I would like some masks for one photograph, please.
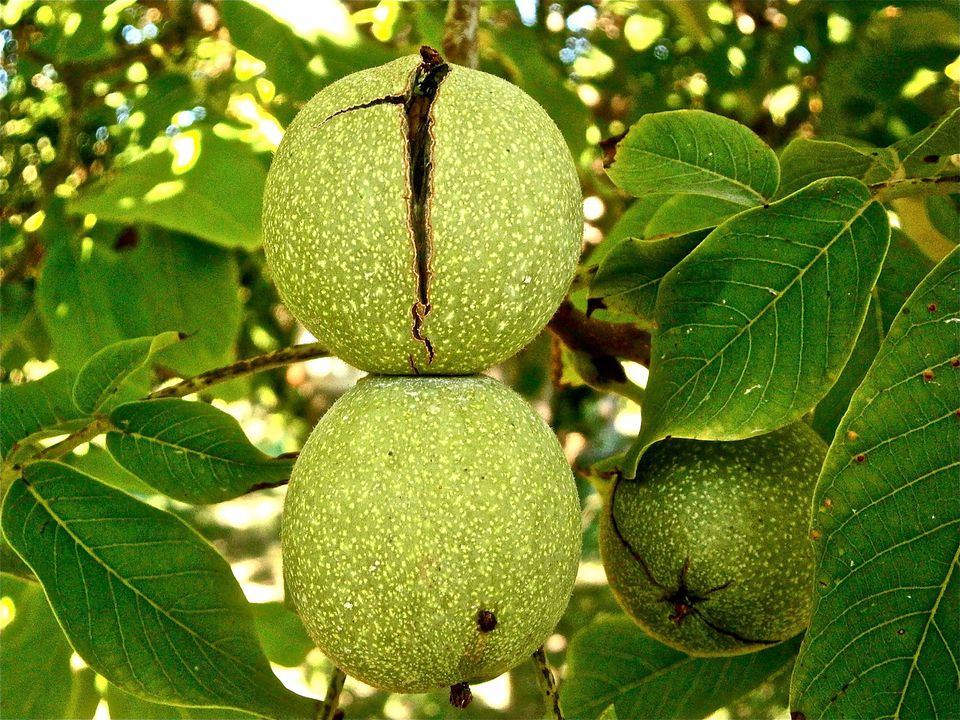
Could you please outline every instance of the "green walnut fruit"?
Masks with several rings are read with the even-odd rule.
[[[286,587],[315,643],[345,672],[377,687],[397,692],[413,693],[491,679],[528,658],[552,631],[569,600],[577,570],[581,541],[579,501],[571,472],[551,430],[515,392],[489,377],[372,377],[363,379],[325,414],[305,445],[293,470],[282,521],[282,547]]]
[[[808,624],[813,577],[813,555],[807,532],[813,489],[826,452],[826,445],[809,426],[799,423],[775,432],[742,441],[722,442],[667,440],[654,445],[643,457],[635,480],[616,480],[607,497],[601,525],[601,552],[608,580],[621,606],[646,632],[666,644],[693,655],[732,655],[755,651],[791,638]]]
[[[383,374],[466,374],[478,372],[514,354],[533,339],[555,311],[569,287],[580,251],[583,223],[581,193],[575,165],[559,131],[540,106],[517,87],[492,75],[444,63],[436,53],[425,47],[421,57],[411,56],[345,77],[317,94],[292,122],[277,151],[266,183],[263,217],[265,251],[279,291],[295,317],[336,355],[360,369]]]

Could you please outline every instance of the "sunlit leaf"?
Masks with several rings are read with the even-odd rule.
[[[0,593],[13,616],[12,621],[0,630],[0,674],[3,678],[0,688],[0,705],[5,718],[48,720],[52,718],[92,718],[100,698],[94,686],[94,674],[90,669],[71,670],[71,657],[73,652],[49,606],[41,586],[4,575],[0,577]]]
[[[288,692],[273,674],[257,641],[250,610],[228,564],[200,536],[174,516],[140,502],[59,462],[39,461],[25,467],[23,477],[12,485],[3,504],[2,522],[5,538],[32,568],[43,585],[54,612],[75,649],[93,669],[124,690],[156,702],[242,709],[269,717],[313,717],[313,702]]]
[[[0,405],[4,409],[0,416],[0,457],[7,458],[16,445],[31,440],[72,431],[84,423],[87,414],[79,410],[73,402],[72,391],[75,376],[67,370],[58,369],[38,380],[18,385],[0,384]]]
[[[266,655],[274,663],[288,667],[296,667],[305,661],[307,655],[315,646],[313,640],[308,636],[298,615],[279,601],[278,602],[256,603],[251,605],[258,634]]]
[[[87,414],[104,411],[125,401],[142,396],[149,389],[148,378],[143,377],[141,371],[148,367],[148,362],[157,353],[181,339],[177,332],[170,331],[158,335],[121,341],[108,346],[95,353],[81,368],[77,374],[73,389],[74,402],[81,411]]]
[[[107,448],[121,466],[164,494],[184,502],[199,504],[220,502],[260,488],[278,485],[288,480],[293,463],[292,459],[273,459],[257,450],[249,441],[237,421],[230,415],[208,404],[170,398],[127,403],[114,409],[109,418],[117,429],[107,433]]]
[[[632,475],[641,453],[652,443],[667,436],[717,440],[740,439],[767,432],[799,419],[822,399],[847,362],[867,311],[869,299],[887,248],[890,228],[884,211],[859,181],[847,177],[821,180],[770,206],[744,212],[717,228],[660,282],[656,313],[661,330],[655,334],[641,435],[627,456],[627,474]]]
[[[247,143],[223,139],[207,129],[190,131],[169,141],[178,150],[174,154],[164,148],[148,152],[99,183],[92,185],[68,205],[68,212],[83,214],[92,213],[104,220],[126,223],[143,222],[192,235],[228,248],[257,249],[261,241],[261,223],[262,195],[267,171],[266,164]]]
[[[960,388],[960,250],[953,250],[918,287],[899,314],[840,425],[824,465],[815,494],[812,527],[816,556],[814,612],[793,678],[791,708],[802,717],[847,717],[954,718],[960,706],[957,690],[960,676],[956,650],[960,627],[960,494],[956,493],[960,469],[960,435],[958,431]]]
[[[568,668],[566,679],[561,687],[561,707],[567,717],[584,718],[600,718],[611,703],[615,706],[616,718],[669,718],[699,720],[747,693],[793,659],[799,646],[799,638],[756,653],[724,658],[707,658],[693,657],[655,641],[647,635],[627,616],[603,616],[574,636],[567,656]]]
[[[763,204],[776,191],[779,181],[779,166],[776,156],[768,146],[748,128],[734,121],[704,111],[685,110],[650,114],[640,119],[617,144],[614,159],[607,169],[608,175],[620,188],[634,195],[677,193],[705,195],[748,207]]]
[[[112,250],[106,243],[67,238],[48,249],[39,282],[38,307],[53,340],[56,360],[63,366],[77,368],[97,350],[121,340],[180,330],[190,337],[162,351],[156,361],[183,374],[194,374],[231,361],[241,318],[237,262],[232,255],[218,248],[177,235],[128,229],[118,235]]]

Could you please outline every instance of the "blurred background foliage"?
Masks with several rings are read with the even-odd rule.
[[[345,2],[330,0],[44,2],[9,0],[0,9],[0,170],[2,283],[0,287],[0,371],[4,383],[19,383],[44,376],[59,366],[75,369],[96,350],[117,340],[175,329],[191,335],[161,355],[156,380],[171,379],[311,339],[280,304],[260,251],[261,193],[270,158],[291,118],[315,92],[340,77],[442,41],[444,2]],[[479,37],[481,69],[505,77],[537,99],[558,124],[577,160],[585,198],[585,268],[596,263],[611,243],[642,228],[660,203],[643,199],[631,206],[603,175],[601,141],[622,133],[645,112],[698,107],[740,120],[777,149],[794,137],[843,138],[856,144],[885,146],[920,130],[955,104],[960,71],[960,30],[956,3],[788,0],[544,2],[484,2]],[[299,691],[322,696],[329,667],[282,602],[277,531],[282,489],[200,509],[153,498],[193,523],[225,554],[255,607],[263,642],[282,680]],[[492,373],[516,387],[552,422],[572,463],[581,468],[622,449],[639,427],[639,407],[622,398],[598,394],[578,381],[566,354],[546,335]],[[252,440],[270,454],[295,451],[323,412],[359,375],[334,358],[321,358],[217,387],[208,399],[237,417]],[[77,717],[169,717],[171,713],[105,686],[65,646],[35,588],[4,577],[0,628],[29,623],[32,634],[21,642],[52,646],[51,694],[64,683]],[[532,665],[477,688],[477,701],[461,714],[448,707],[445,695],[392,696],[349,681],[341,703],[349,717],[533,717],[541,713]],[[570,609],[546,647],[555,666],[562,666],[569,636],[600,613],[617,611],[598,562],[594,518],[600,503],[581,479],[587,542],[582,570]],[[717,717],[770,718],[784,713],[788,673],[784,671]],[[69,459],[92,475],[142,496],[150,492],[95,445],[87,445]],[[929,201],[917,221],[944,233],[956,233],[956,199],[940,196]],[[627,362],[627,374],[642,382],[645,369]]]

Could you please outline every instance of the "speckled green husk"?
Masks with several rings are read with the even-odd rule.
[[[608,580],[619,603],[643,629],[658,640],[692,655],[733,655],[759,650],[798,634],[808,624],[813,572],[813,556],[808,535],[808,521],[813,490],[827,446],[808,425],[799,423],[775,432],[743,441],[715,442],[668,440],[657,444],[644,455],[635,480],[619,480],[609,494],[601,524],[601,552]],[[675,601],[663,599],[676,592],[685,560],[689,563],[685,581],[690,593],[708,598],[693,605],[696,610],[677,623]],[[648,574],[630,548],[647,564]]]
[[[560,133],[540,106],[515,86],[489,74],[455,66],[443,80],[432,107],[432,193],[427,209],[433,244],[428,292],[432,308],[423,325],[436,355],[428,365],[424,344],[413,337],[412,305],[417,299],[416,253],[408,216],[407,120],[402,104],[380,104],[331,116],[338,111],[390,95],[403,95],[421,58],[411,56],[340,79],[315,96],[293,121],[278,149],[267,180],[264,201],[264,247],[280,293],[293,314],[334,353],[359,369],[385,374],[411,374],[411,356],[421,372],[428,374],[466,374],[480,371],[514,354],[536,336],[557,308],[569,286],[579,254],[582,234],[582,199],[574,163]]]
[[[385,690],[414,693],[495,677],[528,658],[552,631],[569,600],[577,570],[581,542],[579,502],[572,476],[555,436],[538,415],[512,390],[489,377],[368,377],[340,399],[321,420],[301,452],[292,475],[283,515],[282,544],[286,587],[317,646],[348,674]],[[496,615],[496,628],[484,633],[477,623],[482,609]]]

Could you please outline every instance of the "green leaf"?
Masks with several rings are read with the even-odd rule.
[[[915,243],[899,229],[892,228],[890,246],[883,270],[877,282],[877,294],[884,333],[888,331],[894,320],[898,316],[903,305],[923,279],[933,268],[935,263],[917,247]]]
[[[715,227],[731,216],[743,210],[743,206],[725,200],[703,195],[689,195],[681,194],[670,198],[663,202],[647,223],[642,236],[649,239],[662,235],[677,235]]]
[[[110,720],[207,720],[250,719],[252,715],[233,710],[176,706],[151,702],[126,692],[109,683],[106,693],[106,698],[110,713]]]
[[[103,220],[125,223],[144,222],[175,231],[187,233],[224,247],[254,250],[260,246],[262,198],[267,169],[264,162],[247,143],[223,139],[208,129],[195,128],[167,141],[111,174],[109,178],[93,185],[68,204],[67,209],[74,214],[93,213]],[[176,155],[167,148],[178,148]]]
[[[106,449],[90,442],[86,447],[85,452],[80,453],[74,452],[62,458],[63,462],[107,485],[130,494],[151,496],[156,494],[155,490],[137,477],[120,466]]]
[[[849,178],[823,179],[772,205],[739,214],[716,229],[661,281],[656,312],[660,330],[654,337],[649,382],[644,400],[644,420],[638,440],[628,453],[626,471],[631,477],[641,453],[654,442],[667,436],[712,440],[735,440],[765,433],[799,419],[822,399],[847,362],[863,322],[888,244],[889,228],[886,213],[859,181]]]
[[[128,400],[140,397],[149,389],[148,379],[140,371],[146,368],[152,357],[165,348],[182,339],[177,332],[170,331],[150,337],[135,338],[112,344],[95,353],[80,369],[73,387],[73,398],[76,405],[82,412],[92,415],[97,412],[106,410]]]
[[[707,231],[697,231],[677,236],[644,240],[628,238],[612,249],[600,265],[591,283],[589,297],[593,306],[599,300],[604,308],[636,315],[648,327],[653,327],[658,287],[663,276],[688,255],[708,235]]]
[[[231,41],[235,46],[264,61],[267,67],[265,76],[275,83],[278,90],[292,100],[302,102],[308,100],[325,85],[359,70],[380,65],[398,57],[397,52],[392,48],[359,36],[354,43],[340,44],[320,34],[309,38],[309,42],[293,27],[269,12],[247,3],[231,3],[223,4],[220,11],[223,22],[230,32]]]
[[[93,669],[124,690],[156,702],[241,709],[268,717],[313,717],[313,702],[288,692],[273,674],[257,641],[250,610],[228,564],[204,540],[178,518],[110,488],[59,462],[39,461],[25,466],[23,478],[12,485],[3,504],[2,524],[5,537],[39,577],[53,610],[75,649]]]
[[[191,109],[201,102],[189,77],[181,72],[171,71],[164,71],[151,75],[143,86],[147,91],[146,96],[133,99],[133,111],[144,113],[144,122],[138,131],[141,145],[149,146],[153,140],[171,124],[174,115],[178,112]]]
[[[117,341],[175,330],[189,334],[187,339],[162,351],[156,361],[187,376],[230,362],[240,324],[239,274],[235,258],[224,250],[180,236],[150,230],[140,233],[130,229],[122,231],[115,245],[124,249],[114,250],[102,242],[65,238],[48,249],[40,278],[38,304],[43,320],[54,342],[55,358],[63,366],[77,368],[96,351]]]
[[[832,442],[836,429],[848,407],[850,399],[872,363],[879,349],[884,334],[879,307],[876,297],[871,297],[865,321],[861,328],[852,352],[839,377],[814,410],[811,425],[827,444]]]
[[[274,459],[257,450],[249,441],[237,421],[230,415],[208,404],[169,398],[128,403],[114,409],[109,418],[118,430],[107,432],[107,448],[121,466],[161,492],[175,499],[194,504],[216,503],[262,488],[286,483],[293,465],[293,459]]]
[[[57,23],[39,34],[38,42],[31,44],[31,51],[61,63],[71,63],[101,60],[111,57],[115,51],[115,46],[102,29],[105,3],[74,0],[73,2],[59,4],[53,7],[58,8],[60,16]]]
[[[6,458],[18,447],[30,441],[44,437],[72,432],[83,424],[87,416],[76,407],[72,399],[73,374],[66,370],[58,369],[38,380],[18,385],[0,384],[0,405],[4,409],[0,416],[0,457]]]
[[[775,153],[748,128],[732,120],[696,109],[647,114],[629,129],[627,134],[617,145],[614,159],[606,172],[617,186],[633,195],[676,193],[704,195],[725,200],[747,207],[763,204],[776,191],[779,181],[779,166]]]
[[[87,668],[75,672],[70,668],[73,650],[66,640],[39,585],[0,575],[0,592],[5,612],[13,619],[1,630],[0,675],[4,678],[0,688],[0,704],[5,718],[48,720],[52,718],[92,718],[100,699],[94,684],[95,674]]]
[[[861,150],[840,142],[815,140],[804,138],[797,138],[790,143],[780,155],[781,181],[777,196],[782,197],[794,193],[816,180],[829,177],[850,177],[863,178],[874,168],[888,176],[892,173],[896,165],[894,155],[889,150]]]
[[[646,196],[634,200],[620,216],[604,237],[600,244],[591,252],[586,261],[587,265],[597,265],[623,240],[627,238],[645,238],[645,229],[649,221],[664,202],[663,196]]]
[[[617,718],[667,718],[699,720],[747,693],[794,658],[799,644],[799,638],[756,653],[724,658],[692,657],[653,640],[625,615],[602,617],[574,636],[567,655],[568,673],[560,693],[561,707],[566,717],[599,718],[610,703],[614,704]]]
[[[960,707],[957,643],[960,632],[960,499],[956,489],[960,463],[960,252],[958,248],[945,258],[917,288],[893,324],[876,359],[850,403],[826,459],[814,497],[812,527],[816,559],[814,608],[811,622],[792,681],[791,708],[807,717],[851,717],[955,718]]]
[[[308,653],[315,647],[313,640],[308,636],[298,615],[279,602],[268,602],[251,604],[258,634],[267,657],[274,663],[287,667],[296,667],[304,662]]]
[[[957,173],[957,165],[950,159],[960,151],[960,109],[955,109],[918,133],[896,143],[890,147],[896,154],[899,161],[897,177],[916,178],[935,177],[949,171]],[[877,180],[887,179],[878,176]]]

